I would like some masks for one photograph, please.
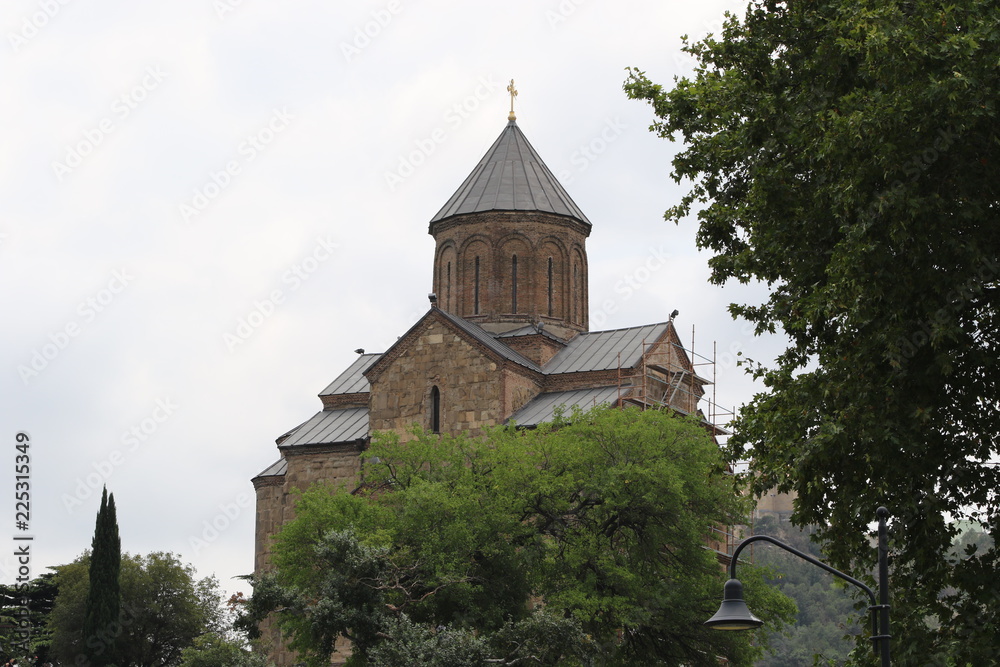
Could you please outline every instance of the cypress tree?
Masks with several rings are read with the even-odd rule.
[[[106,667],[114,664],[114,642],[121,631],[120,618],[120,587],[121,549],[114,496],[108,494],[105,486],[97,518],[89,569],[89,589],[86,601],[83,634],[84,649],[94,667]]]

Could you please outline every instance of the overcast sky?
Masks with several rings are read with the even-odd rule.
[[[115,493],[123,547],[128,552],[172,551],[232,592],[247,586],[230,578],[253,570],[253,476],[278,458],[274,439],[321,409],[317,394],[353,360],[355,348],[382,352],[428,309],[433,248],[427,225],[506,125],[509,79],[516,80],[518,125],[594,225],[589,242],[592,330],[662,322],[675,307],[682,337],[707,356],[718,344],[717,400],[731,407],[748,400],[755,389],[731,361],[736,350],[763,360],[774,356],[776,343],[754,338],[726,313],[728,302],[760,298],[760,291],[707,284],[707,254],[694,248],[695,221],[675,227],[661,217],[683,192],[668,176],[673,145],[650,134],[651,110],[622,93],[626,65],[637,66],[665,85],[692,68],[679,39],[719,30],[724,10],[739,10],[740,2],[550,0],[487,3],[404,0],[365,2],[186,0],[156,3],[52,0],[5,0],[0,11],[0,277],[3,320],[0,372],[1,497],[7,498],[0,579],[11,583],[17,574],[13,537],[31,535],[33,575],[74,558],[90,545],[102,484]],[[16,433],[30,433],[30,522],[23,532],[15,526]]]

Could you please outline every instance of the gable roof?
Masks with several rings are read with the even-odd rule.
[[[432,315],[436,315],[466,334],[495,355],[538,373],[546,375],[629,368],[640,362],[645,347],[659,341],[667,335],[672,325],[665,322],[605,331],[580,333],[565,343],[565,347],[554,355],[543,367],[503,343],[502,339],[540,333],[532,325],[501,334],[493,334],[458,316],[434,306],[384,353],[360,355],[354,362],[321,392],[320,396],[366,392],[371,389],[366,373],[376,368],[381,360],[405,340],[408,334],[416,329]],[[563,341],[553,336],[553,340]]]
[[[457,316],[432,306],[428,312],[422,317],[385,352],[374,361],[363,371],[366,377],[372,372],[376,378],[394,357],[394,352],[402,345],[407,345],[410,334],[417,330],[431,317],[438,317],[447,325],[463,333],[484,347],[490,353],[501,359],[505,359],[537,373],[543,373],[542,367],[499,341],[492,335],[477,325]]]
[[[284,475],[287,471],[287,459],[281,458],[253,478],[254,479],[265,477],[272,477]]]
[[[565,348],[561,350],[546,363],[544,371],[547,375],[632,367],[641,360],[643,352],[643,343],[648,345],[659,340],[665,336],[672,325],[668,322],[664,322],[636,327],[604,331],[580,333],[569,341]]]
[[[325,388],[319,395],[324,396],[328,395],[362,393],[370,391],[370,385],[363,372],[381,357],[381,353],[369,353],[367,354],[360,354],[356,360]]]
[[[543,368],[506,345],[502,339],[540,333],[533,325],[500,334],[493,334],[454,314],[432,307],[390,350],[394,349],[430,317],[439,317],[442,321],[467,335],[490,353],[535,372],[549,376],[563,374],[635,367],[653,344],[670,338],[673,326],[670,321],[614,330],[581,333],[570,340]],[[352,443],[366,439],[370,435],[368,407],[355,407],[323,410],[279,439],[279,448],[307,445],[322,445]],[[537,395],[506,420],[528,427],[553,419],[556,407],[588,409],[595,406],[615,403],[622,397],[621,388],[616,385],[544,393]],[[390,354],[386,352],[363,354],[322,391],[321,396],[370,392],[366,372],[373,370]],[[696,378],[704,384],[709,381]]]
[[[608,386],[576,390],[543,393],[537,396],[513,414],[507,421],[515,423],[519,426],[532,427],[542,423],[551,421],[554,417],[556,408],[562,406],[569,413],[575,406],[585,411],[598,405],[607,405],[617,402],[620,396],[621,390],[618,386]]]
[[[435,216],[430,220],[431,225],[441,220],[457,215],[496,210],[541,211],[574,218],[590,226],[590,222],[542,160],[521,131],[514,120],[510,120],[498,138],[458,189]]]
[[[494,337],[498,339],[523,337],[526,336],[541,335],[549,339],[559,343],[565,344],[565,340],[551,333],[541,324],[530,324],[520,328],[495,334]]]
[[[486,331],[477,325],[451,313],[434,308],[445,318],[486,346],[495,353],[508,360],[542,374],[543,369],[536,363],[498,340],[496,336]]]
[[[319,445],[355,442],[363,440],[369,436],[369,411],[367,407],[354,407],[334,410],[321,411],[292,432],[288,437],[279,444],[279,449],[295,446],[308,445]]]

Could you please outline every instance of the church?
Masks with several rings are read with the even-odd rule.
[[[698,375],[696,358],[684,348],[673,323],[676,311],[663,321],[635,327],[603,331],[589,331],[587,241],[592,224],[549,170],[517,124],[512,108],[505,128],[454,194],[429,221],[429,232],[435,241],[428,311],[388,349],[375,354],[359,349],[357,359],[318,394],[322,405],[316,414],[277,438],[278,459],[253,479],[256,496],[255,572],[269,569],[271,539],[292,516],[295,490],[325,481],[352,491],[360,478],[361,458],[373,431],[393,430],[405,437],[413,423],[439,433],[477,435],[483,428],[512,422],[525,429],[552,419],[556,408],[635,405],[645,408],[669,408],[681,414],[701,414],[699,404],[710,381]],[[293,664],[291,656],[280,650],[273,657],[278,665]]]

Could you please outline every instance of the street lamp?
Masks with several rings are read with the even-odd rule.
[[[879,603],[871,588],[854,578],[778,540],[766,535],[756,535],[743,540],[735,549],[730,563],[729,578],[725,585],[723,601],[718,612],[704,624],[719,630],[745,630],[759,627],[764,623],[752,614],[743,600],[742,585],[736,577],[736,566],[741,549],[754,542],[766,541],[791,553],[862,589],[869,597],[872,622],[872,638],[876,654],[881,656],[882,667],[890,667],[890,647],[886,521],[888,510],[884,507],[879,507],[876,513],[878,520],[879,587]]]

